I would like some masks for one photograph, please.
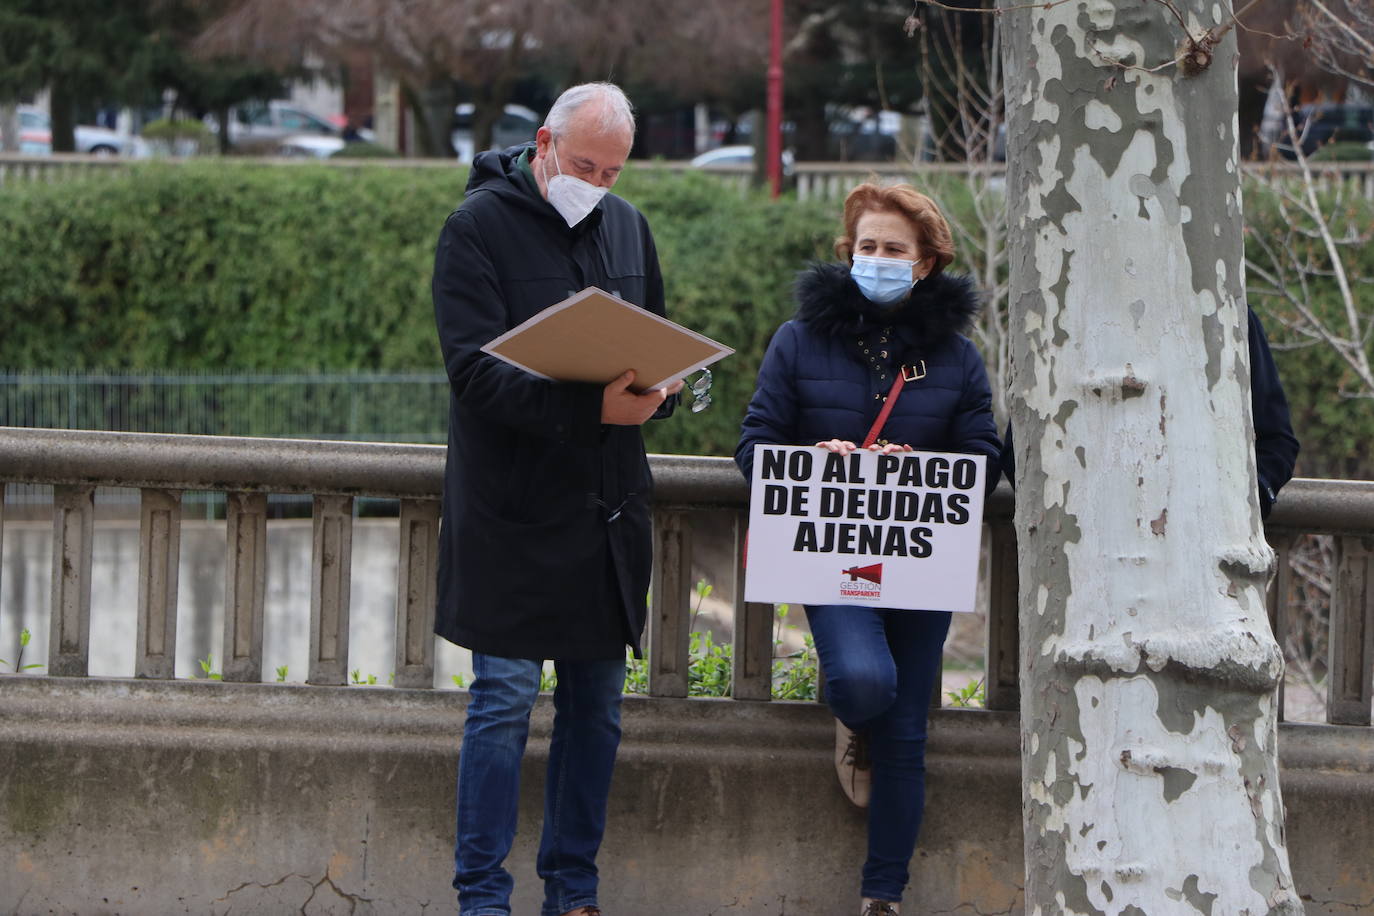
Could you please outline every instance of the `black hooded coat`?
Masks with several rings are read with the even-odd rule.
[[[526,146],[475,157],[464,202],[449,216],[438,241],[433,281],[436,324],[451,389],[449,434],[440,537],[436,632],[449,641],[486,654],[515,658],[584,660],[622,658],[627,644],[637,649],[644,625],[651,564],[650,502],[652,482],[639,426],[601,425],[602,385],[546,381],[479,351],[483,344],[586,286],[596,286],[663,316],[663,286],[654,242],[645,218],[626,201],[608,193],[590,215],[573,228],[535,191],[516,163]],[[672,399],[659,414],[671,412]]]
[[[906,384],[881,432],[881,439],[927,451],[985,454],[988,489],[995,485],[996,460],[1000,447],[991,406],[990,386],[983,361],[973,342],[964,336],[980,306],[971,278],[941,273],[915,284],[909,299],[887,311],[865,299],[843,264],[816,264],[800,275],[797,283],[798,315],[778,328],[765,355],[743,424],[735,458],[746,478],[751,477],[755,444],[809,445],[835,437],[861,443],[881,409],[896,373],[902,366],[916,367],[922,376]]]

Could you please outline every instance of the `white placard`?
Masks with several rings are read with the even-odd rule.
[[[845,457],[816,447],[756,445],[751,496],[745,594],[747,602],[867,605],[887,608],[974,611],[981,537],[986,465],[985,456],[914,451],[882,456],[862,449]]]

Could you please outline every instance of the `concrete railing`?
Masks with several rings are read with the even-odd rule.
[[[434,553],[443,452],[439,447],[0,429],[0,481],[54,485],[51,671],[66,677],[0,676],[0,912],[405,914],[452,909],[453,777],[468,692],[429,689]],[[685,700],[688,568],[697,514],[726,512],[739,522],[747,499],[743,481],[726,459],[655,457],[655,578],[651,626],[651,696],[628,696],[606,839],[601,850],[602,902],[609,912],[686,916],[725,912],[772,916],[853,912],[865,842],[865,813],[848,804],[833,782],[833,721],[819,703]],[[908,912],[1022,913],[1021,781],[1015,683],[1015,568],[1010,495],[1003,486],[990,502],[989,704],[1003,709],[942,709],[931,712],[926,813],[905,906]],[[1311,916],[1359,912],[1374,895],[1374,728],[1286,723],[1280,730],[1279,749],[1293,875]],[[1268,531],[1280,547],[1301,531],[1333,533],[1340,549],[1333,619],[1333,721],[1369,722],[1371,532],[1374,528],[1374,484],[1299,480],[1286,489]],[[225,649],[225,683],[171,678],[180,498],[186,490],[228,493]],[[340,686],[346,650],[353,500],[368,495],[399,498],[402,518],[397,579],[397,690]],[[314,501],[309,679],[317,686],[256,683],[261,656],[266,494],[309,493]],[[141,489],[137,678],[83,677],[93,613],[90,574],[94,489],[105,484]],[[735,698],[768,698],[765,609],[737,603]],[[541,890],[533,863],[542,819],[540,792],[522,792],[519,832],[508,866],[516,876],[515,913],[537,912]],[[535,710],[526,761],[533,781],[547,755],[552,703],[542,697]]]
[[[400,499],[395,625],[395,686],[427,688],[434,682],[434,588],[444,448],[429,446],[0,428],[0,483],[49,484],[55,486],[48,673],[59,677],[87,675],[91,618],[91,550],[97,486],[141,489],[136,677],[171,679],[175,658],[182,493],[189,491],[221,491],[227,506],[222,678],[226,681],[258,682],[263,679],[263,619],[266,584],[267,494],[306,494],[314,498],[308,684],[342,685],[348,673],[353,506],[359,496]],[[653,579],[648,637],[650,696],[687,697],[693,573],[693,516],[703,512],[730,512],[734,579],[733,698],[765,701],[771,696],[774,608],[743,601],[741,561],[748,489],[730,459],[653,455],[655,483]],[[1327,719],[1331,724],[1371,725],[1374,667],[1374,482],[1297,480],[1287,486],[1267,528],[1281,560],[1268,605],[1275,633],[1285,632],[1290,578],[1288,556],[1295,539],[1310,532],[1335,535],[1337,561],[1330,616]],[[1004,483],[987,503],[989,617],[985,645],[987,709],[1012,711],[1019,708],[1016,550],[1010,492]],[[3,535],[4,494],[0,489],[0,539]]]

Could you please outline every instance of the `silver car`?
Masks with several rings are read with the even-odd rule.
[[[266,103],[246,104],[232,107],[229,112],[228,136],[230,145],[258,145],[273,147],[285,138],[298,135],[340,136],[341,130],[325,118],[288,102],[273,101]],[[205,120],[212,131],[218,133],[218,126],[213,116],[207,116]]]
[[[149,153],[146,143],[138,137],[95,126],[77,125],[74,130],[76,152],[102,156],[123,155],[133,157],[146,157]],[[39,155],[51,154],[51,118],[47,112],[31,106],[19,106],[18,113],[24,152]]]

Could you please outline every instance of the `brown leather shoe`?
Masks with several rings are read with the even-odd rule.
[[[868,806],[871,792],[871,767],[867,735],[850,731],[841,721],[836,719],[836,730],[835,766],[842,789],[851,802],[862,808]]]

